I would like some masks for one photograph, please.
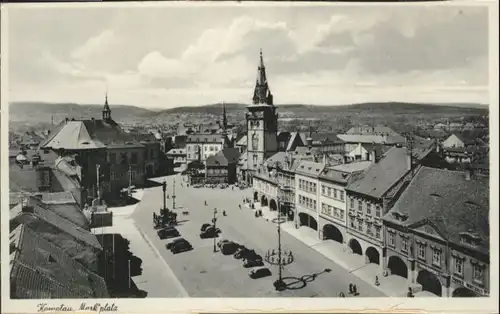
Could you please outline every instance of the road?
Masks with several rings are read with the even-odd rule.
[[[178,229],[182,236],[194,246],[192,251],[174,255],[164,247],[171,240],[159,240],[152,223],[153,212],[158,213],[163,203],[161,186],[144,190],[144,197],[132,216],[136,224],[157,249],[190,297],[336,297],[341,292],[347,293],[349,283],[356,284],[361,296],[377,297],[384,296],[380,291],[351,274],[341,267],[287,233],[282,231],[282,244],[284,248],[292,250],[295,258],[294,263],[284,268],[283,275],[290,284],[287,290],[280,292],[275,291],[272,284],[279,274],[276,266],[268,266],[274,274],[270,277],[253,280],[248,277],[248,269],[243,268],[241,260],[213,251],[213,239],[200,239],[199,235],[201,224],[210,222],[213,217],[213,208],[218,208],[217,225],[222,231],[220,239],[232,240],[256,250],[263,257],[268,249],[277,248],[277,230],[276,225],[261,218],[256,218],[250,209],[238,207],[244,197],[250,197],[251,190],[195,188],[181,187],[181,177],[177,175],[167,178],[168,194],[172,193],[173,180],[176,179],[176,204],[179,224]],[[172,199],[167,199],[167,207],[172,208]],[[307,283],[298,279],[304,276],[309,279]],[[189,215],[182,215],[182,211],[189,211]],[[227,216],[222,216],[222,210],[226,210]],[[174,280],[164,284],[175,284]],[[203,205],[206,199],[208,206]],[[332,271],[324,272],[325,268]],[[312,274],[317,274],[313,280]]]

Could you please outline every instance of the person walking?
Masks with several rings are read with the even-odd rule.
[[[349,294],[353,294],[354,289],[353,291],[353,285],[351,282],[349,285]]]

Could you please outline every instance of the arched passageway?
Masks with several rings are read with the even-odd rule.
[[[259,198],[258,196],[258,192],[254,192],[254,198],[253,196],[254,202],[258,202]]]
[[[454,290],[452,294],[452,297],[478,297],[478,295],[476,293],[469,289],[464,287],[459,287]]]
[[[300,226],[307,226],[315,230],[318,228],[316,218],[315,220],[312,216],[305,213],[299,213]]]
[[[268,198],[267,200],[266,196],[262,195],[261,200],[261,206],[263,207],[268,206]]]
[[[408,278],[408,268],[406,264],[400,257],[396,256],[391,256],[389,259],[388,263],[388,267],[391,273],[391,275],[397,275],[406,278]]]
[[[272,198],[269,204],[269,207],[271,211],[276,211],[277,209],[277,204],[275,200],[273,199]]]
[[[323,239],[326,240],[333,240],[340,243],[343,243],[343,236],[341,232],[338,228],[331,224],[325,224],[323,227]]]
[[[356,239],[351,239],[348,244],[354,254],[362,255],[363,254],[361,245],[360,244]]]
[[[442,296],[442,288],[441,283],[435,274],[432,273],[426,270],[420,270],[417,277],[417,283],[421,284],[422,286],[422,290],[424,291],[428,291],[436,295],[437,296]]]
[[[378,250],[373,247],[369,246],[371,247],[368,247],[365,254],[367,263],[381,264],[380,263],[380,254]]]

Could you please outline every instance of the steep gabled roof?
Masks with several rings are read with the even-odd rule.
[[[425,167],[421,167],[390,211],[384,216],[384,220],[390,221],[408,226],[416,225],[427,220],[431,221],[450,241],[460,244],[460,233],[467,232],[479,235],[482,240],[479,250],[488,251],[489,245],[489,181],[485,178],[474,178],[467,180],[463,172]],[[408,218],[402,223],[393,216],[393,212],[406,214]]]
[[[108,296],[106,284],[103,279],[72,258],[61,249],[39,235],[27,225],[20,225],[12,232],[10,238],[15,252],[11,252],[11,297],[16,298],[102,298]]]

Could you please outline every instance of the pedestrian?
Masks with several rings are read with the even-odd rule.
[[[241,204],[238,205],[240,210],[241,210]]]
[[[413,295],[411,287],[408,288],[407,297],[414,297],[414,295]]]
[[[379,276],[375,276],[375,286],[379,286],[380,285],[378,277]]]
[[[349,294],[353,294],[353,285],[351,282],[349,285]]]
[[[354,295],[358,295],[358,293],[356,285],[353,285],[353,293]]]
[[[339,297],[340,297],[344,298],[345,296],[346,295],[342,292],[340,292]]]

